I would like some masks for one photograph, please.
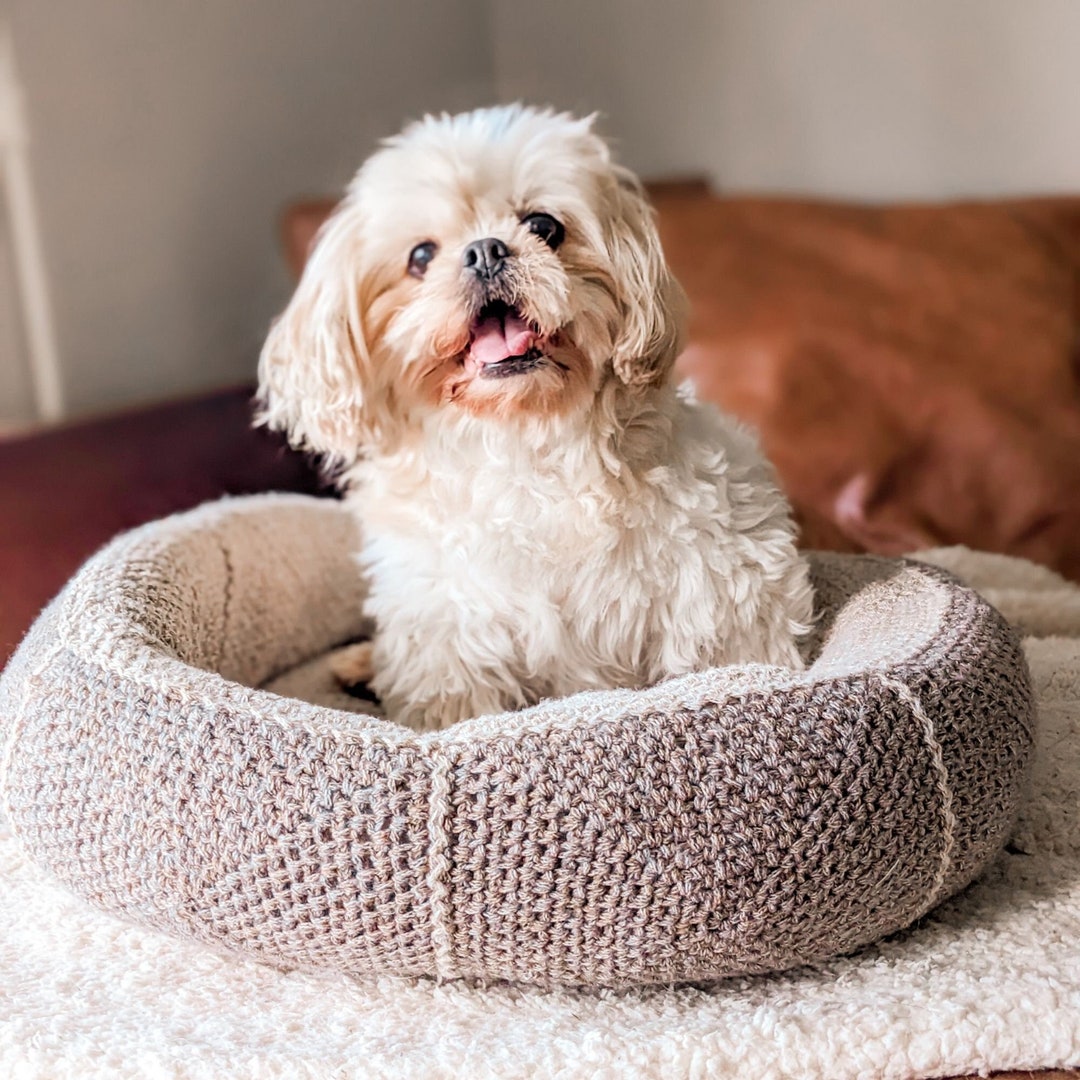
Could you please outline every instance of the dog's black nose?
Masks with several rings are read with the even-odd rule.
[[[500,273],[506,260],[510,255],[509,249],[500,239],[488,237],[471,242],[465,249],[463,255],[463,266],[476,274],[479,278],[490,281]]]

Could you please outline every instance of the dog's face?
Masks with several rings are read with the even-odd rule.
[[[269,335],[259,364],[263,420],[288,431],[294,443],[349,462],[367,448],[390,445],[422,415],[465,412],[488,424],[589,409],[602,385],[614,378],[633,391],[665,380],[678,349],[682,296],[665,263],[649,208],[633,175],[612,163],[606,145],[592,132],[590,121],[514,106],[422,121],[390,141],[361,168],[341,205],[323,229],[293,299]]]

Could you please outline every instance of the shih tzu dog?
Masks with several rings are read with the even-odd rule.
[[[393,720],[431,729],[587,689],[638,687],[710,666],[754,662],[801,667],[796,641],[811,619],[811,591],[787,506],[753,438],[733,421],[674,386],[685,300],[664,259],[650,207],[634,174],[616,164],[587,119],[517,105],[424,119],[390,140],[364,164],[320,235],[292,300],[269,334],[260,359],[260,419],[334,462],[363,529],[359,562],[371,585],[365,613],[375,620],[374,638],[339,654],[336,668],[345,683],[368,681]]]

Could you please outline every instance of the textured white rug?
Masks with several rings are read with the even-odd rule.
[[[0,1078],[225,1077],[347,1078],[352,1077],[606,1077],[875,1078],[944,1076],[997,1069],[1080,1065],[1080,590],[1027,563],[950,548],[922,556],[965,577],[1022,628],[1040,702],[1040,731],[1034,790],[1014,842],[985,879],[910,930],[854,956],[783,976],[736,980],[704,987],[592,993],[386,979],[364,983],[275,970],[136,929],[89,909],[48,882],[24,859],[0,821]]]

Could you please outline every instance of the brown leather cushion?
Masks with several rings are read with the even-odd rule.
[[[705,397],[755,425],[803,524],[805,546],[896,554],[923,546],[954,543],[1025,556],[1080,580],[1080,198],[880,207],[784,199],[714,197],[701,184],[673,184],[652,187],[667,256],[692,299],[691,340],[679,364]],[[310,238],[333,204],[324,200],[295,205],[284,218],[286,253],[298,271]]]
[[[675,188],[655,193],[667,255],[692,299],[691,344],[679,363],[703,394],[756,426],[802,521],[806,545],[893,554],[930,544],[955,543],[1026,556],[1080,579],[1080,382],[1077,365],[1080,319],[1080,198],[876,207],[781,199],[709,197],[705,192]]]

